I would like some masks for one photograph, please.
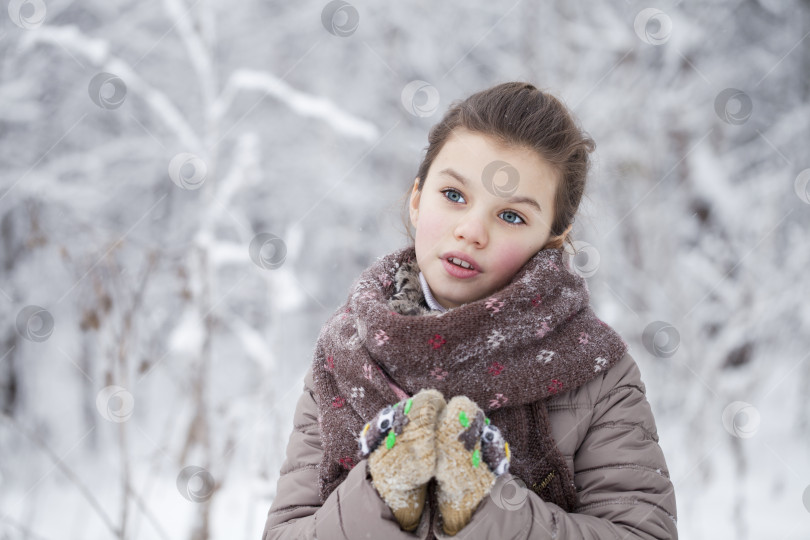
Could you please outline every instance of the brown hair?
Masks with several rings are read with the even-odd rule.
[[[543,248],[561,249],[566,239],[574,247],[569,234],[584,191],[589,165],[589,153],[595,149],[595,144],[588,134],[580,129],[567,107],[555,97],[538,89],[529,82],[506,82],[476,93],[463,100],[454,101],[442,119],[430,129],[426,154],[418,170],[418,191],[422,190],[430,167],[451,133],[459,127],[489,136],[501,144],[532,149],[553,167],[557,174],[558,183],[555,191],[554,214],[551,230],[551,237]],[[411,233],[407,216],[403,215],[405,226],[412,244],[415,240]],[[412,190],[412,184],[406,195],[406,202]]]

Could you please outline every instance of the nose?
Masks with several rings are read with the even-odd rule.
[[[485,219],[473,212],[466,212],[459,220],[455,228],[454,235],[459,239],[463,239],[470,243],[472,243],[482,247],[486,245],[488,241],[488,235],[485,224]]]

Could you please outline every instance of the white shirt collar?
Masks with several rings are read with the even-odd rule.
[[[422,272],[420,270],[419,274],[419,278],[425,299],[428,305],[432,309],[442,311],[447,311],[447,309],[437,302],[433,296]]]

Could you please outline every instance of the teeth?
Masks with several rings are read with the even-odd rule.
[[[471,269],[472,267],[471,265],[462,260],[457,258],[452,257],[451,256],[450,261],[457,265],[461,266],[465,268]]]

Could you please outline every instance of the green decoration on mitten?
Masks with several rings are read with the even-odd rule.
[[[439,415],[446,405],[443,395],[435,389],[427,389],[419,392],[405,401],[384,408],[369,422],[365,425],[358,439],[361,456],[368,456],[368,468],[374,488],[390,509],[403,530],[413,532],[419,524],[426,500],[427,484],[434,475],[437,455],[435,440],[436,423]]]
[[[396,434],[393,430],[388,433],[388,434],[386,438],[386,447],[387,449],[391,449],[394,445],[396,441]]]
[[[482,500],[489,492],[497,477],[507,471],[510,456],[507,444],[496,427],[491,424],[477,404],[466,396],[456,396],[450,400],[440,416],[436,434],[438,458],[436,471],[437,487],[437,497],[444,533],[451,536],[457,534],[469,521]],[[480,466],[482,460],[486,466]]]

